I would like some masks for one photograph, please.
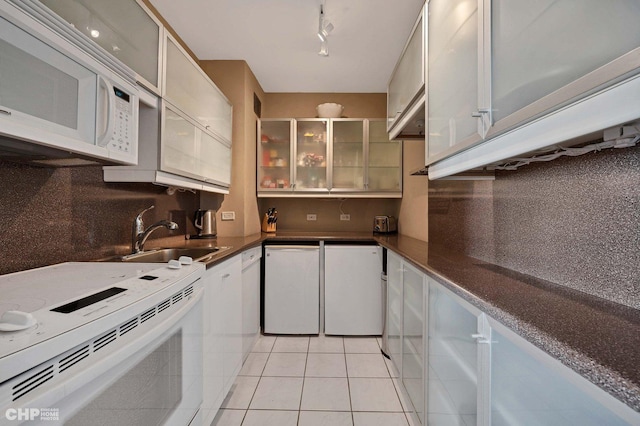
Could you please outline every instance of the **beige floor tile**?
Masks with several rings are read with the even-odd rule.
[[[260,335],[257,341],[252,350],[252,352],[271,352],[271,351],[276,340],[276,336],[270,336]]]
[[[389,378],[390,376],[386,365],[384,361],[384,357],[380,354],[350,354],[346,354],[347,370],[349,377],[372,377]]]
[[[242,426],[297,426],[298,411],[261,410],[248,410]]]
[[[224,409],[220,409],[216,415],[210,426],[241,426],[246,410]]]
[[[243,365],[239,375],[244,376],[261,376],[270,353],[251,352],[247,357]]]
[[[300,414],[298,426],[351,426],[353,425],[351,412],[339,412],[317,411],[301,411]]]
[[[307,353],[280,353],[272,352],[270,355],[263,372],[263,376],[274,376],[303,377],[305,373],[305,366],[307,357]]]
[[[352,411],[389,412],[402,412],[402,408],[391,379],[375,378],[349,378],[349,382],[352,406]]]
[[[347,377],[347,374],[344,354],[309,353],[307,359],[307,366],[305,374],[306,377]]]
[[[339,336],[329,336],[322,335],[318,336],[314,336],[310,337],[309,350],[310,353],[344,353],[344,348],[343,337]]]
[[[309,341],[309,337],[305,336],[278,336],[273,347],[272,352],[302,352],[306,353],[308,351]]]
[[[250,403],[260,378],[258,377],[242,376],[238,376],[222,404],[222,408],[241,409],[248,409]]]
[[[351,407],[349,393],[348,382],[346,378],[313,378],[307,377],[304,382],[301,407],[301,410],[315,410],[338,411],[350,411]]]
[[[368,412],[354,412],[353,414],[354,426],[408,426],[408,423],[404,413]]]
[[[300,405],[303,382],[303,378],[277,377],[262,377],[259,383],[249,408],[251,409],[280,410],[298,410]]]
[[[374,337],[345,337],[344,339],[345,353],[380,353],[380,348],[377,339]]]

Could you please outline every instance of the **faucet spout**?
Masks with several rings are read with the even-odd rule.
[[[155,223],[145,229],[142,216],[145,212],[156,207],[152,205],[138,214],[135,218],[132,225],[132,253],[138,253],[142,251],[145,243],[150,234],[157,229],[163,227],[172,230],[178,229],[178,225],[174,222],[166,220],[162,220]]]
[[[150,226],[144,231],[140,234],[138,236],[136,243],[137,252],[143,251],[144,244],[152,232],[160,228],[165,228],[170,230],[174,230],[178,229],[178,225],[174,222],[166,220],[162,220],[155,223]]]

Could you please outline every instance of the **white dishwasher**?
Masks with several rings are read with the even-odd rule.
[[[380,247],[372,245],[331,245],[325,243],[324,252],[325,268],[324,281],[325,333],[335,335],[382,335],[382,286],[381,282],[382,262],[382,251]]]
[[[264,309],[264,332],[274,334],[319,334],[320,287],[320,251],[318,245],[266,245],[265,250]]]

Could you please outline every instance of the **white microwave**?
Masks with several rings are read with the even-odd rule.
[[[86,159],[108,164],[137,164],[138,150],[138,124],[139,92],[135,84],[112,71],[60,35],[8,2],[0,2],[0,112],[0,158],[33,161],[53,165],[79,165]],[[82,162],[69,162],[68,158],[78,159]],[[68,161],[58,164],[54,163],[62,159]]]

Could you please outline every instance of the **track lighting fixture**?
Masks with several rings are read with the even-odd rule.
[[[318,54],[322,56],[328,56],[328,36],[334,28],[333,24],[325,20],[324,15],[324,7],[321,3],[320,8],[319,23],[317,35],[321,42],[321,46],[320,50]]]

